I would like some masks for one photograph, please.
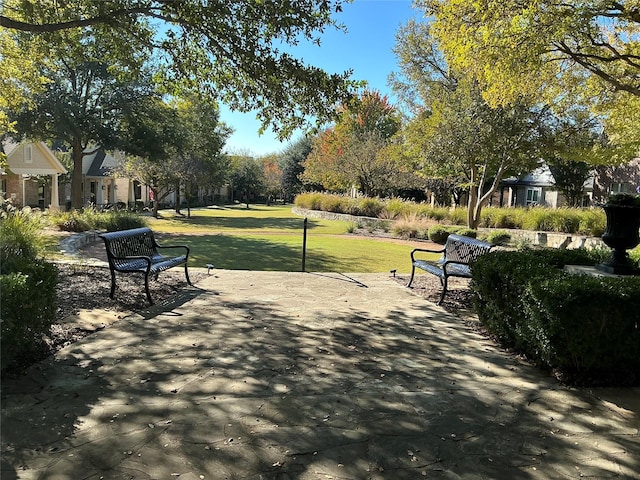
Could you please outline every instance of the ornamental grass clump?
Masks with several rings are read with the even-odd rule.
[[[412,207],[411,203],[401,199],[393,197],[385,202],[383,214],[384,218],[391,219],[396,219],[401,218],[408,215],[411,211]]]

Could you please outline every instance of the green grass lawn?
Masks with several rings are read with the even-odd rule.
[[[181,217],[170,211],[161,211],[161,219],[150,218],[150,227],[161,235],[161,243],[188,244],[191,250],[191,266],[202,267],[211,262],[216,268],[281,271],[300,271],[302,267],[303,219],[291,212],[291,206],[252,206],[248,210],[244,206],[214,207],[191,210],[191,218]],[[359,272],[363,273],[386,272],[396,268],[399,273],[410,271],[410,253],[412,246],[368,238],[361,238],[347,234],[349,222],[314,219],[308,219],[306,271],[325,272]]]

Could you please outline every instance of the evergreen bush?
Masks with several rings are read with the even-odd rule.
[[[429,228],[428,233],[428,237],[432,242],[440,244],[445,244],[450,232],[441,225],[436,225]]]
[[[43,243],[41,235],[43,225],[42,216],[31,213],[28,209],[21,211],[7,209],[3,207],[0,224],[0,368],[4,369],[10,362],[42,340],[43,334],[47,332],[55,319],[57,269],[52,265],[39,258],[42,253]]]
[[[126,230],[136,228],[147,227],[147,220],[136,213],[124,211],[110,211],[103,217],[101,229],[102,228],[110,232],[115,231]]]
[[[499,251],[480,257],[473,263],[471,288],[477,313],[482,324],[507,347],[513,348],[541,366],[561,372],[568,381],[581,384],[640,383],[640,277],[615,278],[566,274],[561,268],[565,265],[595,265],[597,256],[583,249],[573,250],[545,250]]]
[[[506,246],[511,240],[511,235],[507,232],[503,230],[491,230],[484,238],[486,241],[495,245]]]
[[[57,272],[55,266],[42,260],[34,259],[23,259],[15,261],[12,266],[17,270],[0,274],[0,294],[2,298],[0,305],[0,333],[1,337],[0,360],[0,368],[4,369],[19,356],[31,350],[43,340],[43,335],[48,332],[55,319]]]

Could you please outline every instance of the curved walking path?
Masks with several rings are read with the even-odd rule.
[[[552,378],[509,356],[442,309],[412,294],[385,274],[327,274],[229,271],[222,269],[169,303],[117,321],[32,368],[24,378],[2,382],[2,480],[15,479],[395,479],[523,479],[638,478],[640,467],[640,389],[571,389],[560,386]]]

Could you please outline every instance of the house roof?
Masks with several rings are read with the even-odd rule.
[[[7,156],[7,164],[11,173],[26,175],[42,175],[63,174],[68,172],[56,157],[49,147],[43,142],[32,142],[32,141],[17,143],[7,141],[3,143],[3,148]],[[31,148],[30,155],[26,152]]]
[[[83,158],[83,174],[88,177],[113,177],[112,170],[117,166],[117,162],[114,157],[108,154],[103,149],[99,149]]]

